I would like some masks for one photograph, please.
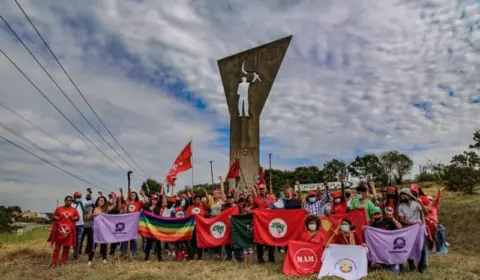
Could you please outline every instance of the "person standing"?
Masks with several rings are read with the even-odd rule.
[[[85,255],[89,255],[88,254],[93,248],[93,234],[92,227],[91,228],[92,221],[91,220],[87,220],[88,215],[92,214],[93,212],[95,201],[94,197],[92,195],[91,190],[90,192],[88,188],[87,190],[88,194],[85,196],[86,201],[84,209],[85,211],[84,216],[83,233],[81,237],[79,249],[80,249],[78,253],[81,254],[81,251],[83,247],[83,243],[86,237]]]
[[[254,194],[254,198],[253,209],[268,209],[274,201],[273,197],[267,194],[266,188],[265,184],[258,184],[258,194],[254,186],[252,190]],[[275,263],[274,253],[275,249],[274,247],[261,244],[257,244],[257,257],[259,264],[264,264],[265,262],[263,257],[264,253],[264,249],[267,248],[268,252],[268,263]]]
[[[56,266],[58,262],[60,251],[63,246],[61,261],[64,265],[68,259],[69,251],[71,247],[75,248],[76,244],[76,227],[75,223],[79,220],[79,216],[77,210],[74,208],[72,206],[73,197],[69,195],[64,199],[65,205],[61,206],[56,209],[52,216],[53,220],[55,221],[52,227],[50,235],[47,241],[55,246],[52,258],[51,266]]]
[[[304,205],[303,207],[306,209],[309,214],[318,216],[322,215],[323,208],[328,201],[329,199],[330,191],[328,188],[326,191],[326,195],[321,198],[322,199],[317,199],[318,194],[321,190],[317,187],[317,191],[309,191],[305,200]],[[299,181],[296,181],[295,184],[297,185],[300,195],[301,199],[302,197],[302,190]]]
[[[87,214],[86,208],[87,206],[91,208],[93,204],[93,200],[87,201],[89,200],[82,200],[82,194],[78,191],[74,193],[73,198],[72,206],[76,209],[78,213],[79,219],[76,223],[76,244],[75,249],[73,253],[73,259],[76,260],[81,252],[82,246],[81,246],[84,229],[84,222],[88,213]],[[87,188],[88,194],[92,194],[91,188]]]
[[[96,201],[95,204],[95,208],[92,214],[87,216],[87,220],[92,220],[92,229],[95,217],[101,214],[107,214],[111,211],[113,210],[116,205],[116,200],[114,200],[114,204],[113,205],[109,205],[107,199],[103,196],[99,196]],[[107,263],[107,244],[100,244],[100,253],[102,257],[104,265],[105,264]],[[90,266],[92,265],[92,262],[95,251],[95,248],[91,248],[93,249],[89,252],[88,262],[87,265]],[[95,234],[95,232],[92,233]]]
[[[126,206],[125,213],[130,213],[139,212],[143,208],[144,202],[146,199],[143,190],[142,191],[141,189],[140,194],[144,200],[140,200],[138,195],[137,192],[133,191],[129,193],[128,202],[127,200]],[[122,242],[120,246],[120,248],[122,257],[126,257],[128,250],[128,243],[130,243],[130,248],[132,252],[132,256],[135,257],[137,254],[138,247],[137,240],[135,239],[131,239],[133,240]]]

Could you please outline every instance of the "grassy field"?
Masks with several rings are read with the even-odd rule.
[[[125,260],[118,257],[110,258],[108,264],[103,264],[96,257],[92,267],[86,267],[86,255],[78,260],[54,269],[48,269],[52,252],[49,244],[45,242],[46,236],[41,232],[36,231],[33,235],[41,239],[33,240],[28,238],[7,244],[0,245],[0,279],[7,279],[133,279],[166,279],[170,280],[181,279],[244,279],[260,279],[264,280],[277,279],[290,279],[282,274],[281,270],[280,257],[277,265],[254,265],[250,267],[232,262],[194,261],[186,263],[180,263],[172,261],[166,261],[159,263],[155,261],[144,262],[142,254],[136,259],[129,259]],[[466,196],[447,193],[440,206],[440,220],[448,228],[447,239],[450,244],[448,256],[439,256],[431,255],[429,269],[425,274],[411,273],[405,273],[400,276],[394,276],[389,272],[378,270],[372,271],[366,279],[452,279],[456,280],[473,279],[480,279],[480,239],[478,235],[480,228],[480,195]],[[303,279],[316,279],[316,275],[312,275]]]

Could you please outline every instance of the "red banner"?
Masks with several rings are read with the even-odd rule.
[[[231,165],[228,173],[226,177],[226,180],[233,179],[237,179],[235,178],[239,177],[240,171],[240,164],[239,159],[236,159],[234,163]]]
[[[326,240],[329,240],[332,235],[333,235],[335,230],[337,229],[340,222],[343,218],[349,219],[355,227],[355,233],[358,239],[362,242],[364,242],[364,238],[362,228],[368,225],[367,215],[366,214],[365,209],[357,209],[345,214],[333,214],[326,216],[320,216],[322,224],[321,229],[322,232],[325,236]]]
[[[286,246],[289,240],[295,240],[301,235],[304,230],[303,222],[307,216],[307,212],[303,209],[293,210],[281,210],[261,209],[253,210],[254,232],[254,242],[256,243],[273,246]]]
[[[319,273],[322,263],[321,259],[323,254],[323,244],[314,243],[299,241],[292,241],[292,240],[288,242],[288,249],[287,254],[284,261],[283,270],[284,274],[292,276],[306,276],[313,273]]]
[[[196,232],[197,244],[199,248],[210,248],[231,244],[232,240],[231,233],[231,228],[230,217],[233,215],[239,215],[239,211],[238,207],[234,207],[227,210],[221,212],[218,216],[211,218],[207,218],[197,215],[196,218]]]

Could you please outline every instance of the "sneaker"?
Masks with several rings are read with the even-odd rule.
[[[90,266],[92,265],[92,262],[90,261],[88,261],[87,265]]]
[[[105,259],[104,258],[102,262],[104,263],[102,264],[107,264],[107,260]]]

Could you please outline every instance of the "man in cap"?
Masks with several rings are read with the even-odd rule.
[[[330,191],[327,187],[326,194],[326,195],[319,199],[318,200],[318,195],[321,189],[317,188],[317,191],[313,191],[313,190],[308,192],[307,197],[304,204],[304,208],[306,209],[309,214],[319,216],[323,214],[323,209],[325,204],[329,201]],[[300,195],[302,194],[302,190],[299,181],[296,181],[295,183],[299,191]]]
[[[95,202],[92,200],[87,200],[83,201],[81,193],[78,191],[76,191],[73,196],[72,207],[76,209],[78,213],[79,218],[76,224],[76,247],[73,253],[73,258],[76,260],[78,257],[78,255],[81,251],[81,245],[82,237],[84,229],[84,222],[88,214],[86,210],[86,206],[92,206]],[[87,192],[89,193],[91,198],[92,191],[91,188],[87,188]]]

